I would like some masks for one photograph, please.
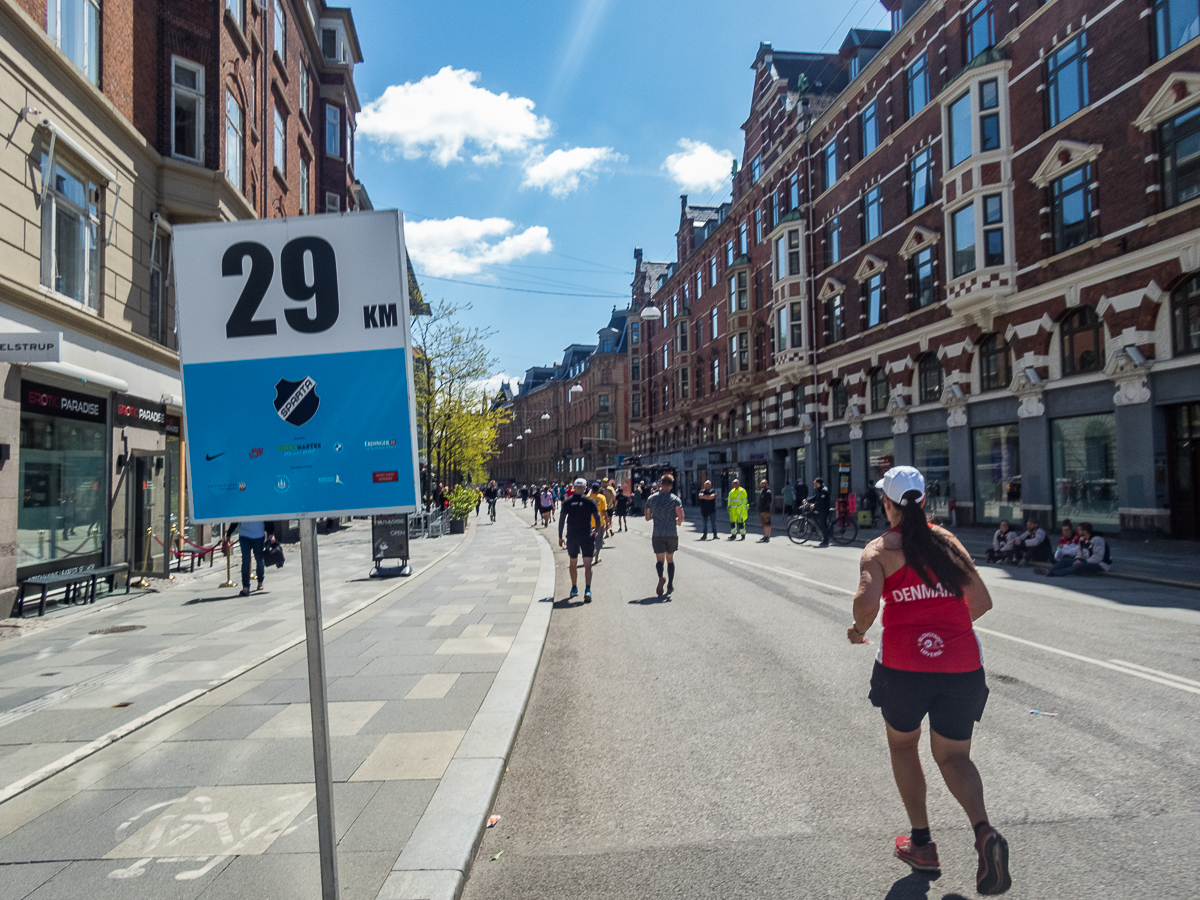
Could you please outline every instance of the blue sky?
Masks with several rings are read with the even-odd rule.
[[[471,321],[497,330],[490,344],[502,373],[517,376],[530,366],[553,363],[570,342],[592,342],[613,306],[628,303],[634,246],[643,246],[648,259],[673,260],[681,192],[694,203],[717,203],[729,197],[729,160],[742,154],[741,124],[748,114],[754,57],[761,40],[781,50],[835,50],[850,27],[887,27],[887,13],[877,0],[835,3],[593,0],[546,2],[353,0],[352,6],[365,60],[355,73],[362,104],[356,152],[357,172],[378,208],[400,208],[406,215],[410,253],[426,297],[472,304]]]

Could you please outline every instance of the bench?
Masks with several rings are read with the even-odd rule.
[[[121,563],[70,573],[55,573],[29,577],[21,583],[20,592],[15,609],[15,616],[19,618],[23,617],[26,592],[30,585],[41,588],[38,616],[44,616],[48,592],[65,587],[64,599],[73,604],[79,602],[86,604],[95,602],[97,580],[102,578],[107,580],[110,594],[113,590],[115,577],[121,573],[126,573],[126,594],[130,589],[128,573],[129,567],[128,563]]]

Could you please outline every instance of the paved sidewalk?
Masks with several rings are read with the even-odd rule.
[[[19,775],[129,724],[130,713],[193,697],[0,804],[0,898],[317,898],[320,893],[298,558],[285,567],[296,584],[268,575],[268,593],[239,599],[208,584],[173,588],[68,624],[0,643],[0,764],[8,785]],[[413,542],[415,576],[386,582],[367,578],[369,543],[365,522],[320,540],[340,873],[344,899],[452,897],[460,890],[528,696],[550,614],[538,591],[551,594],[554,567],[549,549],[511,514],[492,524],[473,518],[464,539]],[[94,636],[85,632],[110,624],[143,624],[143,631]],[[69,684],[48,691],[38,680],[71,671]],[[43,698],[67,691],[67,696],[37,710],[32,684]]]

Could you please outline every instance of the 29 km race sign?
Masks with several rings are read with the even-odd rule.
[[[174,260],[193,521],[294,518],[412,511],[416,509],[417,467],[414,389],[402,220],[396,211],[176,226]]]

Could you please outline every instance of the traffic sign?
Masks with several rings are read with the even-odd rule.
[[[415,511],[418,497],[415,402],[402,219],[397,210],[360,213],[176,226],[174,259],[192,517],[195,522],[336,516]]]

